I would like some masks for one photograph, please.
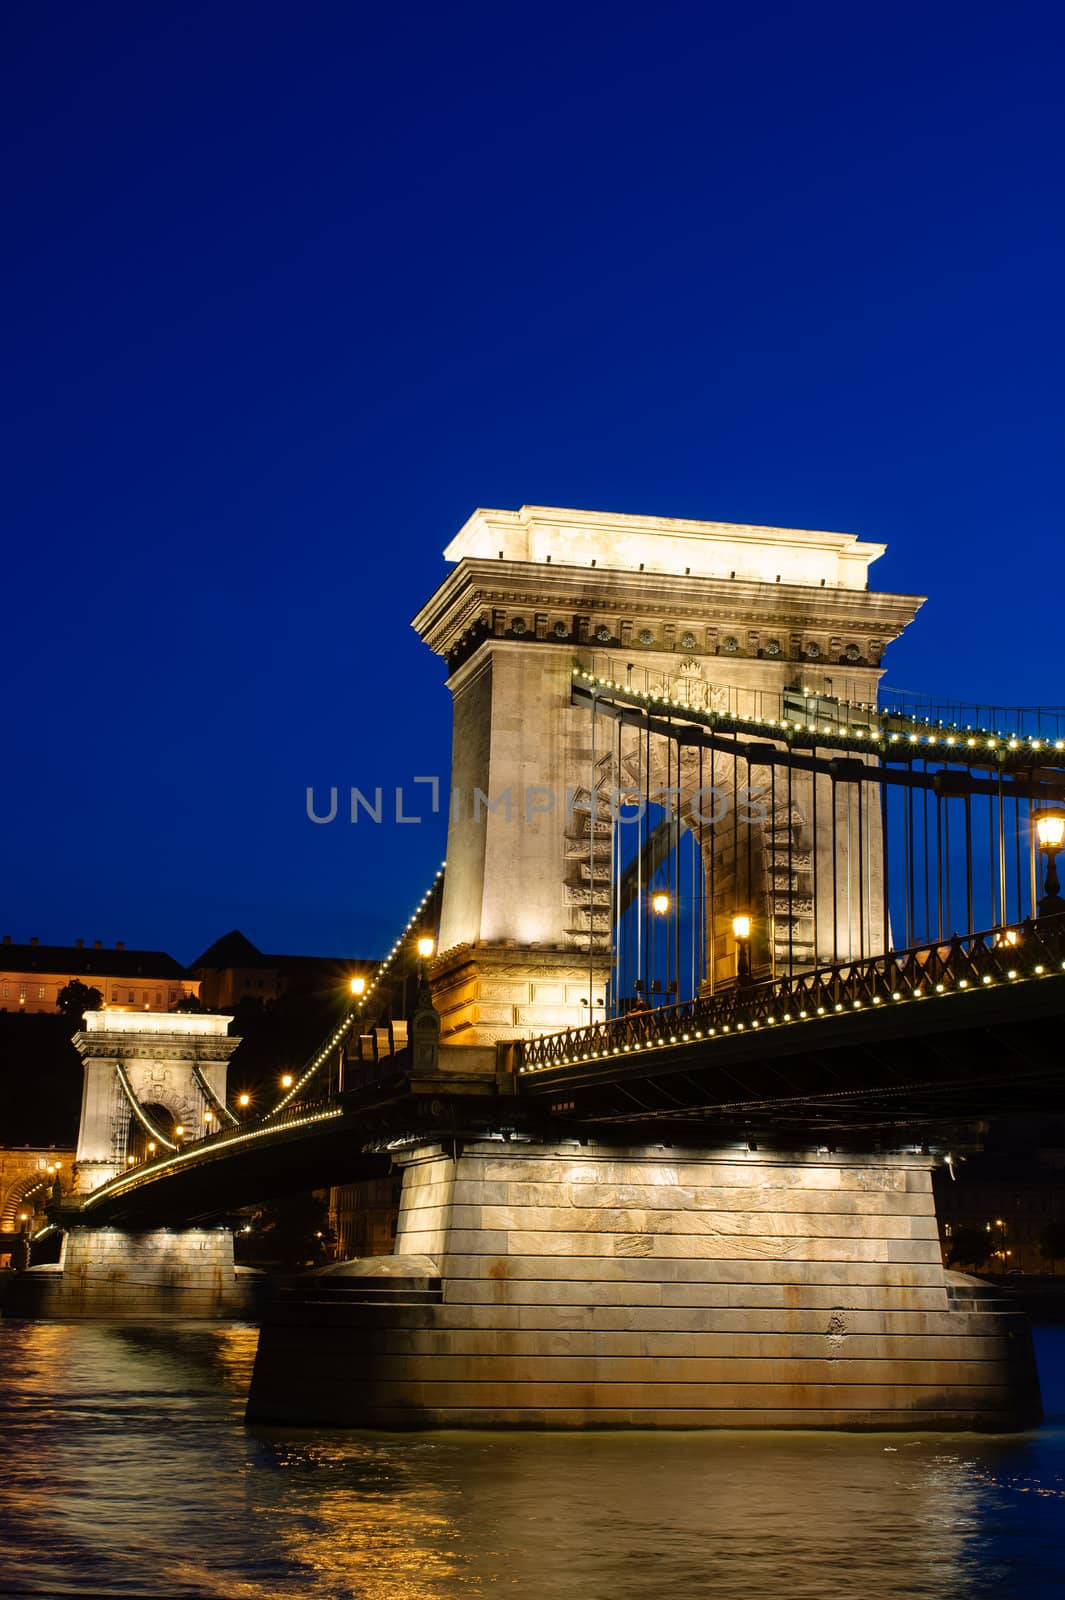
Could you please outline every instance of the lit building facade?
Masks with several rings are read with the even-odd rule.
[[[0,1011],[55,1014],[59,994],[73,980],[99,990],[104,1007],[162,1013],[176,1009],[185,998],[199,997],[200,984],[180,963],[164,952],[127,949],[122,942],[106,949],[99,940],[89,945],[79,939],[71,946],[42,945],[36,938],[19,945],[5,935],[0,946]]]

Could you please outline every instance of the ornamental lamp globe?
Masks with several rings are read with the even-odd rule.
[[[1056,864],[1058,854],[1065,844],[1065,809],[1056,806],[1044,808],[1033,813],[1034,828],[1039,848],[1046,860],[1046,871],[1043,892],[1038,904],[1038,913],[1040,918],[1065,916],[1065,903],[1060,894],[1060,886]]]
[[[1055,851],[1061,849],[1065,839],[1065,809],[1047,808],[1036,813],[1035,821],[1038,844],[1042,851]]]

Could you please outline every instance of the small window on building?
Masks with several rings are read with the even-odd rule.
[[[9,985],[5,984],[2,989],[2,997],[5,999],[9,998]]]
[[[38,991],[38,999],[45,999],[45,990],[44,986],[39,986]]]
[[[118,993],[117,989],[112,990],[111,998],[112,1003],[117,1003],[118,999]]]
[[[128,999],[126,1003],[133,1004],[135,1000],[135,996],[134,991],[128,991]]]
[[[156,1005],[162,1005],[162,993],[157,991],[155,1001]]]

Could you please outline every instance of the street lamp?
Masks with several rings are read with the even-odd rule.
[[[239,1094],[237,1102],[239,1107],[246,1108],[250,1105],[250,1096],[247,1092]]]
[[[359,976],[353,976],[350,981],[350,991],[353,997],[357,999],[362,997],[366,988],[366,981],[365,977]]]
[[[645,976],[649,981],[649,986],[652,994],[658,993],[660,989],[659,981],[656,976],[656,950],[655,921],[651,920],[648,939],[649,971],[645,971]],[[671,897],[667,891],[659,890],[651,894],[650,902],[651,910],[655,918],[667,917],[671,909]],[[666,987],[669,991],[669,934],[667,929],[665,936],[666,942]],[[667,991],[667,1003],[670,996]]]
[[[1034,813],[1034,820],[1039,849],[1046,858],[1046,872],[1043,896],[1040,900],[1038,908],[1040,918],[1065,914],[1065,902],[1059,893],[1060,887],[1056,866],[1056,857],[1065,844],[1065,810],[1058,808],[1046,808]]]
[[[432,1009],[432,998],[428,978],[427,964],[434,954],[436,942],[432,936],[422,935],[416,940],[416,948],[419,959],[417,1005],[419,1009]]]
[[[280,1079],[280,1085],[283,1089],[287,1089],[291,1088],[294,1080],[291,1073],[284,1073]]]
[[[751,973],[750,956],[750,944],[752,920],[748,913],[736,913],[732,919],[732,929],[737,948],[737,971],[736,978],[737,988],[750,982]]]

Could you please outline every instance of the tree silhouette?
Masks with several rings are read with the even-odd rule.
[[[992,1250],[992,1239],[987,1230],[976,1226],[967,1226],[956,1229],[951,1238],[948,1253],[948,1261],[950,1265],[968,1265],[976,1272],[987,1262]]]
[[[99,1010],[103,1002],[103,997],[99,989],[87,985],[75,979],[64,986],[59,992],[56,1003],[58,1009],[64,1016],[79,1017],[85,1012]]]

